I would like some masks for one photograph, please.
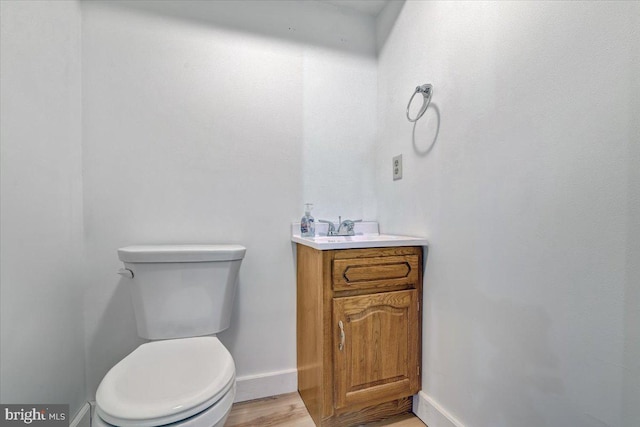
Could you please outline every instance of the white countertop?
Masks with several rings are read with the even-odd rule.
[[[326,224],[316,224],[316,237],[301,237],[300,232],[299,223],[292,224],[292,233],[291,240],[296,243],[302,244],[318,250],[347,249],[352,249],[382,247],[419,246],[428,246],[428,242],[425,238],[412,236],[384,234],[379,234],[378,222],[360,222],[355,224],[355,236],[326,236]]]

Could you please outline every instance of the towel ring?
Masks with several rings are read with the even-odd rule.
[[[430,84],[425,84],[416,88],[409,101],[406,112],[407,119],[411,122],[415,122],[421,118],[426,111],[429,105],[433,92],[433,86]],[[413,119],[410,117],[409,112],[411,104],[414,98],[420,92],[423,96],[423,104],[421,108],[416,117]]]

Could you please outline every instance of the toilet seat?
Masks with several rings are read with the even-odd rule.
[[[164,425],[160,427],[219,427],[223,426],[229,414],[234,401],[236,388],[235,384],[220,400],[210,407],[195,415],[177,422]],[[98,416],[94,416],[91,421],[91,427],[115,427],[107,423]]]
[[[221,400],[210,407],[199,413],[186,419],[170,424],[166,424],[160,427],[219,427],[223,426],[229,414],[234,401],[236,388],[235,384]],[[107,423],[98,416],[94,416],[91,421],[91,427],[115,427]]]
[[[132,427],[149,427],[175,423],[203,412],[221,400],[228,400],[235,383],[235,367],[231,355],[216,337],[194,337],[150,342],[140,346],[111,369],[103,379],[96,393],[96,412],[103,421],[112,425]]]

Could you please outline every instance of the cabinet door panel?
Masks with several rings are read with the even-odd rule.
[[[419,390],[418,377],[418,301],[417,290],[409,290],[333,299],[333,316],[335,328],[334,366],[335,394],[335,404],[337,409],[347,407],[364,406],[412,395]],[[344,346],[340,345],[344,336]]]

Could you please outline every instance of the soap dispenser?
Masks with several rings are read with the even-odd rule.
[[[305,213],[301,220],[300,230],[302,237],[315,237],[315,222],[313,217],[310,212],[313,207],[312,203],[305,203]]]

